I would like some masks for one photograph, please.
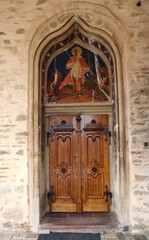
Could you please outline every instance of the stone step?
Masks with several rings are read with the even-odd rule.
[[[114,225],[107,226],[103,225],[89,225],[85,224],[73,225],[63,225],[57,224],[59,225],[49,224],[39,225],[39,230],[38,232],[42,234],[42,233],[50,231],[51,232],[65,232],[82,233],[99,233],[104,234],[106,232],[110,232],[121,231],[121,227],[117,225],[116,226]]]

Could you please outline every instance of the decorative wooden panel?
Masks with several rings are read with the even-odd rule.
[[[90,197],[102,197],[103,195],[103,175],[101,174],[97,174],[99,173],[95,174],[95,176],[94,176],[90,174],[87,175],[87,183],[86,181],[87,189],[87,196]],[[97,171],[98,173],[98,170]]]
[[[62,175],[57,175],[57,197],[62,196],[64,196],[71,197],[71,175],[64,176]]]
[[[50,139],[50,190],[52,185],[54,187],[55,195],[51,204],[51,211],[56,212],[77,212],[79,213],[83,211],[109,211],[109,202],[106,203],[104,193],[105,189],[105,185],[107,185],[109,190],[109,147],[107,131],[108,132],[108,115],[78,115],[76,116],[54,116],[50,117],[50,129],[52,129],[52,136]]]
[[[71,144],[72,140],[71,137],[66,135],[67,136],[58,136],[57,139],[57,165],[59,166],[64,162],[69,166],[71,166],[72,156],[72,142]]]
[[[102,153],[102,140],[100,135],[94,135],[90,134],[92,135],[87,136],[87,165],[89,166],[93,164],[93,163],[97,163],[100,166],[102,166],[102,162],[103,158]]]
[[[83,122],[84,126],[82,134],[82,165],[83,163],[82,170],[82,191],[83,211],[109,211],[109,201],[107,204],[105,201],[104,191],[105,185],[109,185],[109,157],[108,152],[109,146],[108,141],[108,137],[106,142],[104,135],[103,137],[104,125],[108,126],[108,115],[85,115]]]
[[[51,139],[50,144],[50,185],[55,187],[55,195],[54,202],[51,203],[51,211],[54,212],[58,211],[62,212],[67,211],[66,208],[69,211],[76,211],[76,206],[75,191],[76,191],[74,182],[75,180],[75,174],[74,170],[75,166],[75,161],[73,161],[74,157],[73,157],[75,149],[75,134],[73,126],[73,116],[53,116],[51,117],[50,118],[50,125],[54,125],[53,130],[55,133],[53,137],[53,142]]]

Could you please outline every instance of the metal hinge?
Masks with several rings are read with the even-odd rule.
[[[49,140],[50,132],[47,132],[47,146],[49,144]]]
[[[109,131],[108,132],[107,127],[105,123],[104,128],[103,135],[105,135],[105,139],[103,140],[107,141],[108,140],[107,136],[109,136],[109,144],[111,144],[111,131]]]
[[[54,142],[53,135],[54,137],[55,133],[53,129],[54,129],[54,126],[52,124],[50,127],[50,132],[47,132],[47,146],[49,143],[49,138],[51,135],[51,141]]]
[[[51,201],[53,204],[54,200],[53,197],[55,196],[55,192],[53,191],[54,187],[52,184],[51,188],[51,192],[49,192],[47,193],[48,203],[48,205],[51,197]]]
[[[112,192],[110,192],[108,191],[108,187],[109,186],[105,185],[106,191],[105,190],[104,194],[106,197],[105,202],[108,202],[109,195],[110,197],[110,205],[112,205]]]

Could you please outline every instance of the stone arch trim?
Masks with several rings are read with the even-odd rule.
[[[68,29],[70,25],[76,21],[81,22],[81,25],[84,26],[87,31],[92,31],[96,35],[102,37],[111,47],[117,68],[116,76],[118,85],[117,88],[118,90],[116,94],[119,99],[119,115],[120,129],[119,134],[120,143],[119,147],[120,175],[119,177],[120,179],[119,183],[121,192],[119,198],[120,200],[122,195],[128,195],[127,188],[127,184],[123,184],[127,174],[127,163],[125,157],[125,121],[124,102],[123,79],[123,66],[121,57],[122,45],[122,37],[120,33],[120,39],[116,38],[118,32],[114,26],[114,21],[117,19],[113,16],[113,21],[112,32],[110,33],[108,29],[103,29],[105,28],[95,26],[94,21],[86,24],[85,20],[79,17],[84,9],[84,5],[80,2],[79,1],[79,5],[80,11],[76,6],[76,2],[74,5],[74,11],[70,10],[64,11],[64,15],[57,14],[56,18],[64,16],[64,20],[58,30],[58,26],[51,30],[48,26],[56,19],[52,18],[48,20],[43,24],[39,28],[36,32],[33,38],[30,46],[29,57],[29,124],[29,130],[30,134],[29,139],[29,171],[30,193],[30,224],[33,228],[37,229],[40,221],[41,216],[39,206],[39,171],[41,163],[41,153],[39,150],[39,144],[41,141],[40,136],[41,134],[39,122],[40,118],[39,113],[39,104],[41,106],[40,97],[39,99],[40,93],[39,91],[40,87],[41,71],[38,70],[42,68],[42,61],[44,57],[44,47],[53,39],[64,33]],[[112,19],[112,13],[106,9],[102,6],[104,10],[104,15],[103,20],[107,16],[106,14],[110,15]],[[97,12],[97,6],[91,4],[92,8],[89,13],[93,16],[93,12],[96,10]],[[127,225],[129,220],[128,220],[126,216],[123,222],[126,222]],[[98,5],[98,11],[99,7],[101,5]],[[112,37],[114,33],[114,38]]]

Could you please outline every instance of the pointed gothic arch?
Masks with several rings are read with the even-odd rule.
[[[101,52],[101,54],[106,55],[107,53],[111,56],[113,69],[114,69],[113,80],[113,87],[111,97],[111,107],[113,104],[113,135],[115,135],[115,140],[112,142],[116,145],[113,148],[113,160],[115,163],[114,169],[116,170],[116,163],[117,165],[117,173],[115,172],[116,177],[115,181],[117,185],[114,191],[114,207],[119,214],[123,225],[128,225],[129,217],[122,214],[123,202],[121,198],[125,193],[127,196],[127,184],[125,184],[127,171],[125,155],[125,127],[124,123],[125,119],[124,98],[123,75],[123,69],[120,48],[116,41],[106,32],[104,30],[95,28],[90,26],[80,17],[72,16],[66,22],[60,29],[51,33],[47,30],[47,34],[42,37],[40,35],[41,40],[36,49],[34,49],[34,45],[35,37],[31,44],[30,53],[30,90],[29,127],[30,132],[29,143],[29,152],[30,164],[29,168],[30,174],[30,225],[36,228],[39,224],[43,214],[47,207],[45,199],[46,195],[46,190],[45,167],[43,167],[42,145],[44,134],[43,136],[42,122],[44,119],[42,114],[48,106],[48,110],[54,113],[52,106],[50,107],[45,104],[45,80],[44,73],[47,65],[56,54],[64,50],[65,46],[56,48],[60,41],[64,41],[64,39],[72,34],[76,30],[87,38],[90,38],[90,45],[89,47],[85,41],[82,45],[92,49],[95,52]],[[77,35],[78,39],[71,39],[70,46],[72,45],[73,41],[81,41]],[[56,50],[51,53],[49,51],[54,47]],[[99,108],[103,107],[103,103],[98,105]],[[64,105],[63,108],[66,108],[67,113],[68,106]],[[104,47],[99,49],[99,45]],[[109,106],[107,103],[104,106]],[[96,111],[97,107],[93,110]]]

